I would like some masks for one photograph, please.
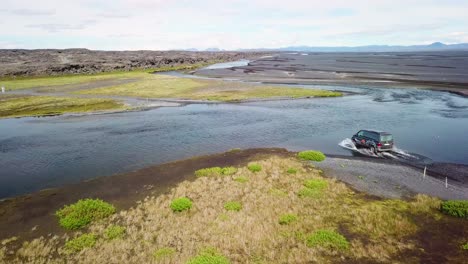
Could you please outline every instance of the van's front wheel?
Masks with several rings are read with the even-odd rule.
[[[370,149],[371,152],[375,154],[377,154],[375,147],[371,146]]]

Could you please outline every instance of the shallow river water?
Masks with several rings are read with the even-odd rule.
[[[166,107],[145,111],[95,115],[10,119],[0,120],[0,197],[7,197],[105,175],[126,172],[152,165],[199,155],[221,152],[233,148],[284,147],[290,150],[317,149],[329,154],[352,155],[337,144],[364,128],[373,128],[393,133],[396,145],[399,149],[425,156],[435,161],[468,164],[468,99],[447,93],[426,90],[361,87],[338,87],[326,86],[321,88],[353,91],[360,94],[336,98],[289,100],[235,104],[192,104],[180,107]]]

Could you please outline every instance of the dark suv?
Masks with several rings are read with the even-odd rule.
[[[386,132],[371,130],[362,130],[352,136],[352,140],[356,147],[365,147],[370,149],[374,153],[382,151],[391,151],[393,148],[393,137],[391,133]]]

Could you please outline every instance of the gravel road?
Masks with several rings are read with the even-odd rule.
[[[423,180],[423,171],[408,166],[389,163],[372,160],[367,160],[348,158],[327,158],[325,161],[314,164],[323,170],[326,176],[335,178],[349,184],[356,189],[374,195],[389,198],[408,198],[418,193],[426,194],[444,199],[468,199],[468,187],[454,182],[448,181],[448,188],[445,187],[445,181],[427,175]]]

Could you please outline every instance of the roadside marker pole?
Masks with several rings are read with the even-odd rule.
[[[426,166],[425,166],[423,174],[423,179],[425,179],[426,175]]]
[[[448,188],[448,178],[446,177],[445,183],[445,187]]]

